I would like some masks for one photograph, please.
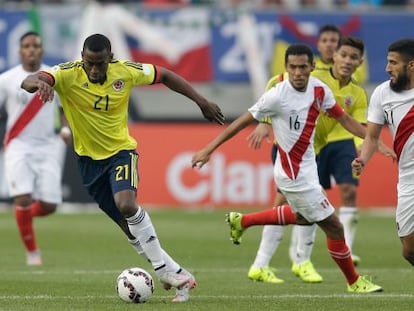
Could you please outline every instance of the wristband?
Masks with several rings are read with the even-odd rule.
[[[72,132],[71,131],[69,127],[67,126],[63,126],[60,131],[61,134],[70,135],[71,135]]]

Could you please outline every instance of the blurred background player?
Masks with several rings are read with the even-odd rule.
[[[352,134],[345,130],[337,121],[322,114],[319,119],[315,132],[315,151],[317,158],[319,181],[324,189],[331,189],[331,175],[335,178],[340,190],[343,206],[339,208],[339,218],[344,226],[345,239],[351,252],[354,264],[357,264],[360,260],[358,256],[352,254],[352,248],[354,239],[357,216],[356,199],[356,188],[359,182],[352,174],[352,170],[350,164],[356,154],[355,144],[360,145],[361,139],[354,138]],[[338,32],[331,31],[332,40],[324,39],[330,42],[337,36],[336,51],[332,54],[333,62],[332,68],[318,67],[311,74],[327,84],[333,92],[336,100],[345,110],[362,124],[366,123],[365,119],[367,104],[367,99],[364,89],[353,80],[353,74],[363,61],[364,45],[360,39],[352,37],[339,38]],[[289,252],[292,263],[292,272],[306,282],[313,283],[322,282],[323,278],[315,269],[311,261],[311,257],[317,226],[294,226]],[[274,283],[280,283],[284,281],[276,277],[273,268],[269,267],[270,261],[282,238],[284,229],[280,226],[265,226],[263,229],[261,242],[255,259],[248,273],[248,277],[253,280]],[[258,147],[263,137],[269,136],[270,127],[262,124],[249,137],[252,145]],[[272,87],[284,78],[280,74],[269,81],[268,88]],[[275,201],[275,206],[281,205],[286,202],[284,196],[278,192]],[[274,159],[276,152],[276,145],[273,149]],[[329,49],[321,49],[327,54]]]
[[[189,291],[195,287],[196,283],[194,276],[171,258],[162,248],[149,215],[137,202],[137,190],[139,185],[137,142],[128,132],[128,102],[132,87],[142,85],[152,85],[161,83],[178,93],[185,95],[197,105],[206,119],[220,124],[224,124],[224,117],[219,107],[202,96],[183,78],[165,68],[151,64],[142,64],[127,60],[115,60],[109,39],[101,34],[93,34],[85,39],[81,54],[83,59],[58,65],[53,69],[28,76],[20,86],[28,92],[39,91],[41,100],[46,103],[53,95],[54,88],[60,97],[63,109],[73,132],[74,144],[83,183],[101,210],[117,224],[125,234],[133,248],[150,263],[165,289],[176,288],[175,302],[187,302],[190,297]]]
[[[33,217],[45,216],[55,212],[57,206],[62,200],[61,182],[63,167],[63,154],[65,149],[62,137],[66,142],[70,141],[71,134],[69,128],[60,126],[60,110],[57,95],[53,102],[44,106],[37,97],[22,90],[19,86],[25,77],[40,70],[49,68],[42,63],[43,48],[40,36],[35,32],[27,32],[21,36],[19,53],[21,60],[21,64],[14,67],[0,75],[0,104],[5,106],[8,116],[4,143],[5,153],[5,174],[9,193],[13,200],[17,225],[27,254],[26,261],[28,265],[39,265],[43,263],[36,239],[33,223]]]

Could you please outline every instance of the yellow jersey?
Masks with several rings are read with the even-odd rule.
[[[337,102],[345,111],[359,122],[364,124],[368,121],[366,119],[367,103],[367,97],[364,89],[359,84],[352,80],[345,86],[341,88],[338,80],[334,78],[330,70],[314,70],[311,75],[318,78],[323,82],[331,89]],[[315,137],[314,144],[316,155],[328,143],[341,140],[354,138],[353,134],[349,132],[341,126],[341,124],[334,119],[327,116],[326,113],[321,113],[318,119],[315,131]],[[363,141],[359,138],[355,138],[356,145],[359,146]]]
[[[129,135],[128,124],[128,104],[132,87],[140,85],[149,85],[155,83],[157,73],[155,65],[137,63],[130,61],[121,61],[115,60],[108,64],[107,77],[103,84],[90,82],[87,75],[82,66],[82,60],[59,64],[47,72],[53,77],[55,89],[59,95],[65,115],[72,130],[75,152],[80,156],[87,156],[95,160],[107,159],[122,150],[136,150],[137,142]]]
[[[353,74],[352,77],[358,84],[363,85],[368,81],[368,66],[366,61],[364,61],[356,70]],[[333,65],[333,63],[324,63],[319,57],[315,57],[315,70],[322,70],[329,71],[330,69]]]

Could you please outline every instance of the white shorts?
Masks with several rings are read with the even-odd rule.
[[[25,194],[30,194],[34,200],[41,200],[50,203],[54,203],[58,204],[62,202],[62,188],[61,184],[62,176],[62,165],[61,156],[57,148],[60,143],[56,143],[53,148],[45,146],[37,146],[29,149],[18,146],[13,146],[13,142],[5,149],[4,159],[5,175],[7,183],[9,195],[12,197]]]
[[[396,220],[398,236],[400,237],[404,237],[414,232],[414,202],[413,198],[414,190],[414,184],[398,184],[398,200],[396,212]]]
[[[311,223],[315,223],[324,220],[335,212],[334,208],[327,198],[323,192],[322,187],[318,185],[313,189],[305,191],[298,192],[294,192],[282,191],[286,198],[293,211],[301,214],[307,221]]]

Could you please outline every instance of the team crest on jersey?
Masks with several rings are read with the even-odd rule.
[[[124,89],[125,84],[123,80],[117,80],[113,82],[112,86],[115,91],[120,91]]]
[[[347,96],[346,98],[345,96],[344,103],[347,107],[348,107],[352,106],[354,102],[354,101],[353,97],[349,96]]]

